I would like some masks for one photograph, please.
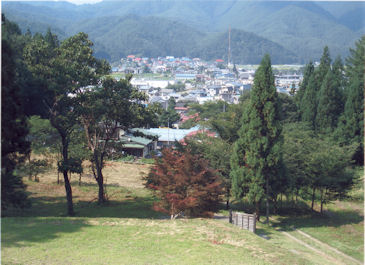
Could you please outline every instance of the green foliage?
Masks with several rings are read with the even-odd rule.
[[[28,137],[31,143],[31,147],[32,151],[36,154],[55,153],[60,152],[61,143],[60,138],[55,128],[51,126],[50,120],[40,118],[40,116],[31,116],[28,120],[29,128],[30,128]]]
[[[202,53],[201,58],[205,54],[212,54],[215,60],[227,55],[228,34],[227,30],[229,26],[238,30],[232,29],[232,60],[237,63],[255,63],[247,61],[253,57],[257,64],[264,53],[279,54],[273,61],[287,63],[286,59],[298,58],[295,62],[302,62],[310,58],[319,59],[321,55],[321,47],[328,44],[332,52],[345,56],[354,39],[359,38],[363,32],[359,29],[364,28],[363,17],[364,4],[360,2],[335,3],[331,2],[273,2],[269,3],[245,1],[213,1],[208,3],[172,1],[168,3],[156,1],[148,4],[140,1],[126,3],[116,1],[112,3],[100,2],[91,7],[87,5],[73,6],[62,6],[58,3],[45,3],[39,4],[35,7],[33,3],[5,2],[2,10],[20,25],[24,33],[28,28],[35,32],[46,33],[48,27],[64,38],[80,31],[87,32],[95,43],[95,53],[100,58],[105,58],[111,61],[116,61],[129,54],[136,54],[148,56],[164,56],[168,55],[185,56],[194,51]],[[250,35],[246,32],[260,33],[261,38],[256,35]]]
[[[315,134],[310,125],[301,123],[287,124],[284,128],[284,133],[283,157],[286,167],[286,171],[289,181],[289,188],[288,192],[301,196],[305,199],[309,199],[309,193],[312,192],[312,203],[316,200],[320,201],[321,205],[337,199],[346,197],[348,193],[355,181],[355,175],[347,168],[350,165],[351,155],[355,146],[344,147],[340,147],[329,138],[321,137]],[[320,198],[316,196],[316,190],[321,192]]]
[[[176,103],[175,99],[172,97],[171,96],[168,102],[168,106],[167,110],[163,110],[162,113],[159,118],[159,122],[160,126],[173,128],[172,127],[173,125],[173,123],[177,122],[180,118],[180,116],[176,111],[175,109]]]
[[[28,176],[29,180],[31,180],[33,176],[34,177],[34,181],[40,182],[38,176],[47,172],[52,168],[52,166],[51,162],[46,159],[33,159],[31,160],[21,166],[18,171],[21,176]]]
[[[59,161],[58,164],[58,170],[59,172],[63,172],[67,171],[67,172],[80,174],[83,172],[82,161],[81,159],[75,158],[70,157],[67,161],[63,160]]]
[[[319,87],[324,80],[327,74],[331,69],[331,60],[328,46],[325,46],[323,50],[323,53],[321,57],[320,62],[318,69],[317,68],[315,72],[316,76],[316,80],[318,86],[319,84]]]
[[[233,145],[220,138],[212,137],[208,136],[203,132],[185,140],[187,146],[182,146],[183,150],[184,150],[194,155],[197,155],[205,159],[209,164],[209,166],[217,172],[219,176],[225,191],[225,195],[227,204],[227,208],[229,203],[231,194],[230,159],[231,154]]]
[[[13,34],[18,34],[17,26],[9,22],[2,17],[2,55],[1,80],[2,84],[1,93],[1,166],[1,208],[4,209],[11,205],[23,207],[28,205],[25,187],[20,176],[15,171],[16,166],[21,164],[30,151],[30,144],[26,138],[29,130],[19,97],[19,90],[17,72],[17,65],[11,40]]]
[[[295,95],[295,101],[297,105],[300,112],[301,113],[303,108],[302,103],[302,102],[306,89],[307,88],[310,76],[313,74],[314,70],[314,66],[312,62],[310,62],[305,66],[304,70],[302,83],[301,81],[299,88],[299,89]]]
[[[185,91],[185,84],[179,81],[180,82],[178,82],[175,84],[167,84],[169,85],[165,88],[168,89],[172,89],[175,91],[173,92],[178,92]]]
[[[161,199],[161,202],[155,205],[154,209],[171,214],[171,220],[184,213],[185,215],[192,216],[212,215],[212,212],[216,211],[220,200],[219,198],[222,193],[221,184],[216,173],[212,170],[208,168],[207,162],[199,157],[188,152],[181,152],[164,148],[162,158],[155,158],[155,165],[151,170],[149,174],[145,179],[145,186],[150,189],[156,191],[156,195]]]
[[[108,154],[112,149],[118,149],[113,146],[114,140],[118,140],[120,130],[128,131],[128,129],[142,126],[148,123],[145,119],[151,117],[150,113],[141,102],[146,101],[146,95],[140,92],[130,84],[130,78],[125,79],[119,81],[109,78],[103,79],[100,87],[95,87],[87,91],[81,91],[77,93],[77,98],[81,104],[75,110],[78,114],[79,120],[83,126],[85,133],[88,147],[92,154],[90,158],[92,165],[93,173],[99,187],[99,194],[98,199],[99,203],[105,202],[106,198],[104,192],[104,179],[103,174],[104,160]]]
[[[256,205],[256,213],[258,217],[260,216],[258,206],[259,202],[263,199],[265,190],[267,195],[269,192],[268,184],[271,180],[279,178],[278,169],[281,165],[281,147],[282,143],[281,130],[281,126],[279,118],[279,103],[277,93],[274,84],[274,77],[271,68],[270,56],[265,55],[255,75],[254,84],[250,96],[250,103],[244,110],[242,118],[242,126],[239,132],[239,138],[235,144],[231,159],[232,190],[237,198],[241,198],[247,196],[248,200]]]
[[[333,72],[329,69],[322,83],[321,88],[318,95],[318,105],[316,113],[315,127],[317,131],[322,132],[331,132],[336,128],[339,116],[340,116],[343,110],[343,101],[341,87],[341,81],[337,80]]]
[[[346,76],[348,80],[346,87],[345,94],[346,98],[343,115],[340,117],[337,131],[336,132],[337,138],[342,144],[357,143],[357,149],[353,159],[359,164],[363,164],[363,157],[364,123],[364,111],[363,113],[364,105],[364,81],[365,41],[365,37],[363,37],[358,41],[356,43],[356,49],[350,49],[351,56],[346,59]]]
[[[236,105],[227,105],[227,112],[217,113],[215,117],[211,117],[208,122],[208,126],[218,133],[221,138],[226,141],[232,144],[239,138],[238,133],[241,126],[242,113],[243,109],[247,107],[249,103],[249,92],[242,94],[240,99],[240,103]]]
[[[299,121],[299,113],[298,108],[295,102],[295,98],[293,98],[293,96],[285,94],[286,93],[278,93],[278,96],[280,104],[281,113],[281,117],[280,119],[284,122],[282,123],[287,123]]]

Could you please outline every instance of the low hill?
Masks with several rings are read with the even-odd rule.
[[[272,64],[281,64],[285,62],[290,63],[298,63],[299,59],[297,55],[278,44],[264,38],[258,36],[252,33],[246,32],[242,30],[232,29],[231,32],[231,62],[238,64],[259,64],[263,56],[267,53],[271,55]],[[203,40],[199,48],[193,51],[192,56],[195,57],[200,55],[202,58],[208,60],[212,58],[220,58],[227,61],[228,57],[228,31],[226,32],[209,36]]]

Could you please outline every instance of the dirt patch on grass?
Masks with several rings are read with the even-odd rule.
[[[114,185],[121,186],[129,188],[142,188],[144,187],[142,178],[148,174],[152,165],[130,164],[119,162],[107,161],[103,170],[103,174],[105,179],[105,183],[110,185]],[[91,170],[89,162],[83,162],[84,172],[81,176],[82,183],[89,183],[94,184],[96,183]],[[53,183],[57,182],[58,176],[56,169],[54,169],[40,176],[40,183]],[[79,182],[79,174],[71,174],[71,182]],[[63,176],[60,174],[59,178],[62,183]]]

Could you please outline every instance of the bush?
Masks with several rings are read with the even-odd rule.
[[[150,173],[145,179],[145,186],[150,189],[154,190],[156,195],[162,200],[156,204],[153,209],[170,214],[172,220],[178,216],[183,214],[189,216],[210,216],[217,210],[223,190],[217,173],[208,167],[208,163],[199,157],[186,152],[181,152],[170,149],[164,149],[162,158],[155,157],[155,166],[152,167]]]

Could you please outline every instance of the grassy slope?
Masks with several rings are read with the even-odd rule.
[[[155,264],[301,264],[324,264],[326,259],[289,239],[277,231],[275,227],[258,224],[258,234],[265,234],[271,238],[266,240],[249,232],[239,229],[219,220],[205,219],[195,219],[170,221],[160,214],[150,210],[154,200],[149,192],[144,189],[140,177],[148,172],[149,166],[114,163],[108,163],[106,170],[110,203],[103,207],[96,205],[95,200],[97,194],[95,185],[90,177],[83,177],[83,184],[80,188],[75,181],[73,185],[73,193],[77,217],[64,217],[66,206],[63,185],[55,185],[56,174],[52,173],[42,177],[40,183],[27,182],[33,205],[31,209],[6,212],[10,216],[2,219],[2,264]],[[300,222],[306,222],[311,219],[298,220],[290,218],[301,230],[310,233],[320,239],[324,235],[329,236],[331,241],[338,234],[342,234],[343,245],[362,247],[359,242],[363,238],[358,221],[348,222],[347,228],[341,225],[328,227],[315,225],[298,226]],[[360,230],[353,234],[343,234],[349,227]],[[276,216],[278,226],[285,227],[284,222]],[[351,242],[346,240],[354,236],[360,238]],[[360,255],[354,254],[359,259],[364,251],[359,250]],[[344,251],[341,246],[335,246]],[[72,180],[77,180],[73,175]]]

